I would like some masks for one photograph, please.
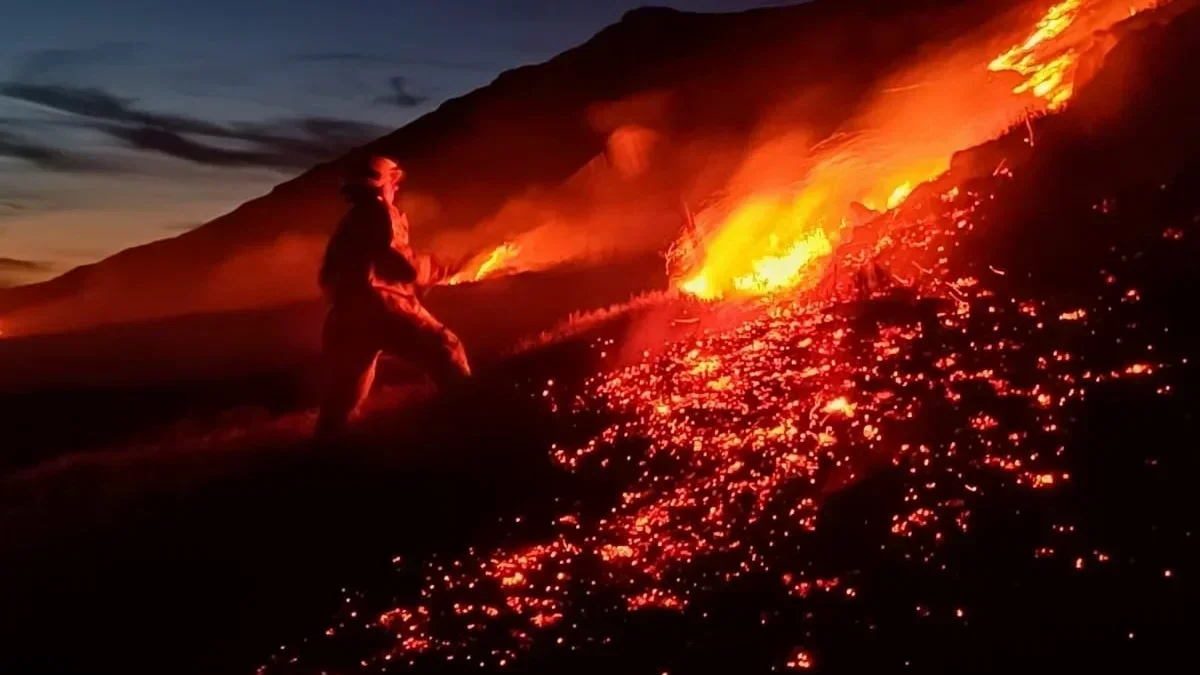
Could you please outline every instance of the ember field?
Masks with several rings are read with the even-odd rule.
[[[841,240],[811,288],[715,304],[666,293],[596,320],[489,367],[469,391],[372,416],[353,440],[336,449],[252,434],[144,456],[70,457],[6,479],[3,511],[8,672],[502,672],[579,673],[1075,671],[1106,667],[1158,671],[1189,660],[1196,593],[1197,521],[1189,490],[1196,468],[1198,323],[1191,291],[1200,285],[1200,98],[1191,86],[1200,38],[1200,11],[1124,39],[1095,80],[1058,113],[1029,117],[998,139],[955,156],[948,173],[915,189],[898,207],[857,226]]]

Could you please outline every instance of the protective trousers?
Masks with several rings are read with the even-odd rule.
[[[369,392],[374,379],[377,359],[382,352],[409,360],[427,369],[440,386],[451,385],[471,375],[467,355],[459,338],[442,324],[413,297],[383,293],[364,293],[359,297],[336,299],[325,321],[323,336],[323,357],[325,364],[325,398],[322,404],[317,426],[318,435],[326,436],[340,433]]]

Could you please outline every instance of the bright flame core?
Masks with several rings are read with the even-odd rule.
[[[460,272],[452,276],[447,282],[450,285],[473,281],[479,281],[492,276],[496,276],[512,268],[513,262],[521,252],[520,246],[510,242],[505,242],[491,251],[485,256],[478,256]]]
[[[511,243],[504,243],[492,251],[487,258],[480,266],[475,275],[475,280],[480,280],[490,275],[494,272],[500,269],[519,254],[520,250],[519,246]]]
[[[913,182],[905,182],[897,187],[888,198],[887,205],[888,210],[896,209],[911,193],[913,189]]]
[[[818,228],[794,243],[785,254],[774,256],[767,256],[754,261],[752,272],[735,278],[732,283],[736,289],[743,292],[761,294],[796,285],[807,266],[814,261],[832,253],[832,247],[824,232]]]
[[[720,231],[705,251],[704,265],[699,272],[679,286],[685,291],[702,299],[718,299],[733,291],[745,294],[764,294],[800,285],[804,282],[814,263],[832,254],[832,243],[820,225],[820,210],[826,201],[822,190],[807,189],[791,201],[775,196],[761,196],[740,203],[724,221]],[[744,251],[760,249],[762,240],[769,243],[767,253],[756,258],[745,256]]]

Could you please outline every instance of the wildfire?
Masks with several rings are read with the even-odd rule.
[[[503,665],[549,634],[560,645],[575,634],[553,630],[610,611],[691,611],[693,597],[736,578],[799,562],[799,538],[816,529],[823,496],[875,469],[884,456],[909,483],[886,531],[918,547],[966,532],[980,485],[1053,491],[1071,478],[1055,464],[1062,451],[1068,404],[1084,396],[1080,380],[1094,379],[1071,353],[1049,346],[1040,313],[1079,328],[1095,308],[1050,306],[1019,295],[1014,277],[994,266],[984,278],[957,252],[962,238],[977,236],[991,200],[964,187],[941,194],[939,215],[917,221],[901,211],[889,220],[875,247],[895,259],[920,260],[905,292],[951,310],[893,317],[886,325],[856,321],[837,309],[854,295],[835,287],[831,298],[773,296],[761,312],[731,328],[698,333],[632,365],[597,373],[574,391],[549,394],[572,440],[551,446],[551,458],[565,470],[627,476],[619,497],[599,510],[572,511],[553,520],[558,533],[540,543],[487,551],[470,550],[462,559],[427,563],[420,607],[392,610],[402,621],[380,622],[397,640],[383,660],[404,656],[412,667],[427,653],[453,660],[463,653]],[[846,195],[817,182],[790,193],[755,194],[730,207],[681,290],[704,299],[732,293],[763,294],[815,284],[829,266],[829,278],[850,278],[859,263],[837,250],[840,227],[825,227],[831,202]],[[1032,55],[1064,32],[1079,13],[1080,0],[1069,0],[1053,8],[1026,40],[992,62],[1032,68],[1024,86],[1050,103],[1070,90]],[[520,248],[506,243],[479,259],[465,279],[481,280],[510,266]],[[812,654],[797,647],[785,663],[790,670],[813,669]],[[1138,360],[1112,372],[1154,377],[1156,365]],[[895,210],[915,188],[906,180],[892,190],[886,205]],[[786,574],[785,581],[803,599],[813,587]],[[1053,557],[1055,549],[1039,546],[1034,557]],[[816,589],[828,591],[840,583],[817,580]],[[1055,72],[1068,73],[1069,58]],[[894,173],[881,186],[897,185]]]
[[[857,200],[871,209],[893,211],[902,205],[921,182],[934,178],[948,168],[950,154],[963,148],[928,142],[910,142],[914,131],[904,126],[888,127],[895,115],[887,115],[865,153],[858,147],[836,149],[815,159],[796,195],[748,192],[732,205],[715,206],[699,217],[710,225],[685,248],[691,257],[680,266],[677,288],[700,299],[717,299],[732,295],[762,295],[790,289],[803,290],[807,281],[819,277],[851,213],[850,203]],[[1006,51],[971,70],[982,78],[988,72],[1014,72],[1022,77],[1011,93],[1036,97],[1045,109],[1057,110],[1073,96],[1076,66],[1083,48],[1074,37],[1086,11],[1090,28],[1104,27],[1124,17],[1125,8],[1100,0],[1065,0],[1051,7],[1019,41]],[[1013,99],[1006,104],[980,103],[978,109],[962,108],[972,115],[1012,109]],[[963,139],[969,144],[982,142],[998,131],[981,126]],[[778,177],[764,178],[763,184],[779,183]],[[1148,3],[1140,2],[1128,11],[1134,13]],[[847,169],[865,164],[866,171]],[[757,176],[742,176],[752,184]],[[1002,95],[983,101],[1006,100]],[[988,86],[982,80],[970,86]],[[758,171],[765,163],[752,164]]]
[[[760,295],[800,285],[807,279],[815,280],[816,275],[810,273],[815,263],[832,255],[833,243],[820,225],[820,211],[825,202],[824,195],[818,190],[809,189],[792,200],[766,196],[749,200],[735,208],[706,252],[701,270],[679,286],[686,292],[703,299],[721,298],[732,291],[753,295]],[[744,253],[749,247],[761,247],[760,241],[767,242],[767,254],[748,260]]]
[[[550,448],[551,459],[571,472],[607,472],[620,463],[633,470],[615,503],[590,516],[572,509],[553,519],[557,534],[538,543],[468,553],[463,559],[429,561],[420,606],[393,609],[380,624],[395,640],[376,665],[404,662],[418,671],[428,658],[479,658],[481,663],[511,663],[539,641],[572,639],[556,630],[582,624],[599,597],[610,597],[615,612],[692,611],[693,599],[719,579],[728,582],[745,575],[770,572],[780,560],[793,565],[804,535],[817,529],[824,496],[878,466],[881,452],[912,481],[883,533],[917,547],[965,532],[980,483],[1052,491],[1070,478],[1055,463],[1068,403],[1079,398],[1077,360],[1038,350],[1041,319],[1020,309],[1029,299],[996,300],[1011,278],[999,274],[965,283],[967,267],[948,258],[914,280],[911,290],[920,297],[954,299],[959,308],[930,324],[914,317],[889,326],[866,328],[834,310],[840,299],[774,298],[766,309],[739,325],[666,345],[663,352],[617,370],[599,372],[553,406],[574,440]],[[936,223],[893,221],[887,245],[936,255],[979,230],[955,225],[989,202],[964,193]],[[804,267],[806,256],[827,255],[839,267],[853,264],[828,252],[832,244],[816,229],[779,256],[796,258],[778,269],[782,279]],[[859,592],[835,579],[798,580],[787,573],[788,591],[802,599],[815,589],[853,600]],[[811,653],[797,648],[785,662],[793,671],[816,668]],[[1127,372],[1152,375],[1149,365],[1129,364]],[[1017,384],[1031,372],[1039,378],[1033,385]]]
[[[1081,10],[1082,0],[1067,0],[1050,8],[1026,39],[995,58],[987,67],[993,72],[1012,71],[1024,76],[1025,80],[1013,89],[1013,93],[1018,94],[1029,92],[1046,101],[1050,109],[1057,109],[1073,95],[1073,84],[1067,76],[1078,58],[1078,53],[1070,49],[1049,58],[1039,54],[1039,48],[1061,35],[1075,22]]]

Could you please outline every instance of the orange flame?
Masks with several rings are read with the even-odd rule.
[[[513,262],[520,253],[521,249],[516,243],[505,242],[494,249],[484,256],[479,256],[462,271],[452,276],[446,283],[450,285],[474,281],[480,281],[486,278],[500,275],[513,270]]]
[[[887,203],[887,209],[892,210],[899,206],[911,193],[914,185],[910,182],[905,182],[896,188],[889,197]]]
[[[1038,55],[1038,48],[1060,36],[1073,24],[1079,15],[1081,7],[1081,0],[1066,0],[1051,8],[1035,27],[1034,31],[1020,44],[1016,45],[997,57],[987,66],[992,72],[1013,71],[1027,78],[1013,89],[1013,93],[1022,94],[1031,91],[1034,95],[1047,101],[1048,107],[1053,110],[1058,108],[1073,95],[1073,84],[1067,76],[1079,56],[1074,50],[1068,50],[1050,58]]]
[[[487,258],[480,266],[474,278],[477,281],[491,275],[502,268],[520,253],[520,247],[511,243],[505,243],[492,251]]]
[[[820,190],[806,190],[790,203],[779,197],[761,196],[739,205],[726,220],[721,230],[708,247],[700,271],[679,286],[685,291],[702,299],[718,299],[733,291],[749,294],[763,294],[800,285],[813,263],[832,255],[832,243],[819,225],[818,210],[825,200]],[[743,252],[763,240],[767,240],[770,253],[754,259],[747,259]],[[780,233],[790,234],[788,243],[781,245]]]
[[[765,145],[760,156],[751,156],[730,188],[729,203],[712,207],[696,219],[716,226],[685,234],[672,251],[678,289],[701,299],[716,299],[731,295],[759,295],[814,286],[853,214],[849,204],[856,201],[874,211],[895,210],[909,198],[918,185],[946,171],[951,153],[988,140],[1020,113],[1021,101],[988,86],[987,72],[1014,72],[1024,78],[1010,91],[1035,96],[1042,109],[1057,110],[1073,96],[1077,61],[1085,49],[1074,26],[1086,23],[1089,30],[1108,26],[1125,16],[1125,6],[1106,0],[1064,0],[1050,8],[1014,46],[985,63],[985,54],[963,51],[961,67],[953,58],[932,70],[923,66],[913,69],[919,84],[884,89],[878,105],[830,143],[796,151],[792,154],[810,153],[811,161],[798,170],[799,188],[780,188],[788,182],[777,160],[787,154]],[[953,138],[928,136],[931,105],[954,130]],[[987,92],[955,106],[947,106],[945,99],[976,91]],[[895,92],[918,92],[903,109],[891,97]],[[922,98],[927,81],[945,85]],[[1154,4],[1143,0],[1130,13]]]

